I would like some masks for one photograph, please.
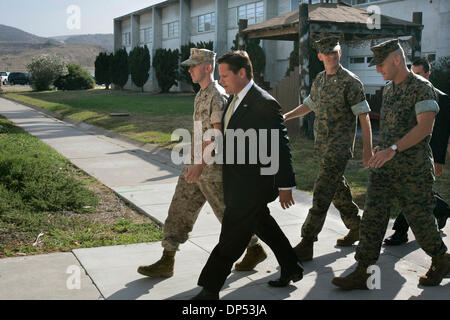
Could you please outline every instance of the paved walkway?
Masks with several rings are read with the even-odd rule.
[[[167,279],[149,279],[138,274],[136,270],[139,265],[152,263],[160,258],[162,251],[161,242],[74,250],[70,253],[60,253],[36,256],[0,259],[0,299],[188,299],[200,291],[196,284],[200,272],[218,239],[220,227],[209,206],[205,204],[189,240],[181,246],[176,258],[174,277]],[[59,152],[80,168],[106,185],[158,222],[163,224],[173,194],[180,167],[172,164],[168,151],[120,139],[91,126],[69,124],[55,119],[22,105],[0,98],[0,113]],[[268,281],[279,277],[278,265],[273,254],[267,246],[269,257],[252,272],[232,272],[221,292],[221,299],[246,300],[356,299],[371,300],[388,299],[450,299],[450,278],[445,278],[439,287],[425,288],[418,286],[418,277],[426,272],[432,260],[412,241],[401,247],[383,247],[378,265],[381,269],[381,290],[343,292],[331,284],[332,278],[355,266],[354,248],[340,248],[335,246],[335,240],[348,232],[332,205],[319,240],[315,245],[315,260],[305,263],[305,275],[302,281],[284,288],[272,288],[267,285]],[[295,205],[284,212],[277,202],[270,204],[271,212],[293,245],[297,244],[300,239],[300,229],[311,203],[312,195],[299,191],[294,191]],[[450,222],[443,231],[445,244],[449,247]],[[415,237],[410,232],[410,240]]]

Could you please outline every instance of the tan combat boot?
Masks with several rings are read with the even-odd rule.
[[[351,229],[347,235],[345,237],[337,239],[337,241],[336,245],[339,246],[346,247],[351,246],[355,243],[353,242],[359,241],[359,227],[356,229]]]
[[[168,278],[173,276],[174,266],[174,261],[175,251],[170,251],[164,250],[163,254],[160,260],[155,263],[151,265],[145,266],[140,266],[137,271],[137,272],[143,275],[150,277],[161,277]]]
[[[444,255],[432,258],[432,263],[430,268],[427,273],[419,278],[419,284],[425,286],[435,286],[439,285],[442,280],[450,271],[450,254],[448,252]]]
[[[314,241],[311,240],[306,238],[302,238],[301,242],[295,247],[294,248],[295,254],[296,252],[297,257],[301,262],[308,261],[312,260],[313,256],[313,245]]]
[[[358,264],[357,268],[352,273],[345,277],[335,277],[332,281],[333,284],[345,290],[352,290],[357,289],[368,290],[367,281],[370,275],[367,271],[368,265]]]
[[[235,266],[235,270],[238,271],[249,271],[253,270],[256,266],[258,264],[263,261],[267,258],[267,255],[264,249],[261,244],[257,243],[257,244],[248,248],[246,254],[241,262],[236,263]]]

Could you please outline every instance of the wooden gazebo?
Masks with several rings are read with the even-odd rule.
[[[299,3],[299,10],[293,11],[251,26],[247,26],[246,20],[239,20],[239,34],[241,38],[275,40],[282,40],[299,41],[299,80],[298,101],[290,106],[283,106],[285,110],[291,109],[303,101],[309,93],[311,84],[309,74],[309,59],[310,43],[324,36],[332,34],[340,37],[340,42],[351,46],[355,46],[369,40],[374,43],[383,39],[411,36],[408,40],[401,42],[404,47],[411,50],[411,58],[419,57],[421,53],[422,21],[422,13],[413,13],[413,22],[398,19],[353,7],[341,2],[336,3],[323,3],[315,4]],[[290,121],[289,126],[290,131],[298,132],[300,123]]]

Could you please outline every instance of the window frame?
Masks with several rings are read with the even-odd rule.
[[[241,19],[246,19],[248,22],[248,26],[259,23],[264,21],[265,8],[264,7],[264,1],[258,1],[250,3],[249,3],[236,7],[236,21],[239,21]],[[249,15],[251,16],[249,19]]]
[[[211,12],[206,14],[200,15],[197,18],[197,33],[201,33],[214,32],[216,27],[216,14],[215,12]],[[209,18],[209,29],[206,29],[207,21],[206,23],[206,18]]]

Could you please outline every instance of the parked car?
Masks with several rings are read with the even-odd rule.
[[[10,85],[21,84],[29,84],[29,78],[28,74],[19,72],[11,72],[8,77],[8,81]]]
[[[10,73],[9,72],[5,72],[1,71],[0,74],[0,80],[3,85],[6,85],[7,81],[8,81],[8,77]]]

